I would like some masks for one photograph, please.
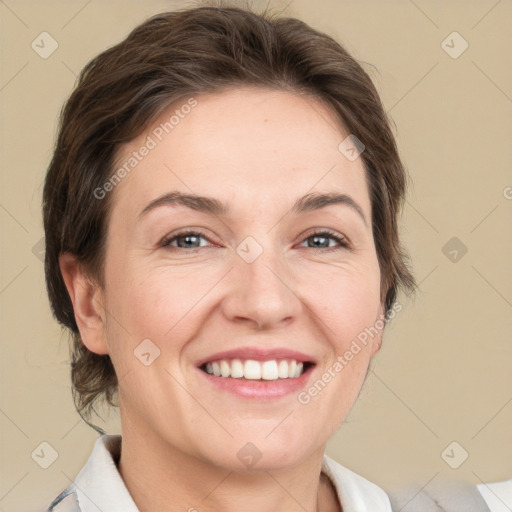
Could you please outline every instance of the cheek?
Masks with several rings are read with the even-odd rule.
[[[303,280],[302,285],[303,295],[313,310],[320,318],[330,339],[333,340],[339,350],[343,350],[345,345],[366,328],[374,324],[380,308],[380,274],[378,268],[375,264],[357,266],[347,266],[340,268],[326,266]]]
[[[205,309],[209,306],[208,293],[218,280],[218,275],[212,267],[193,270],[182,265],[170,269],[168,265],[154,266],[140,266],[134,265],[130,268],[128,264],[122,268],[118,268],[111,276],[107,307],[110,313],[107,324],[108,328],[107,336],[109,341],[112,360],[121,368],[132,363],[133,352],[143,340],[149,339],[161,350],[160,362],[174,360],[173,364],[177,362],[179,353],[189,339],[193,339],[203,320]]]
[[[325,269],[326,275],[317,271],[315,281],[308,279],[303,283],[309,283],[303,295],[309,297],[309,305],[320,321],[323,333],[329,345],[329,358],[322,362],[320,381],[311,391],[313,395],[324,389],[328,392],[323,396],[323,407],[331,411],[337,411],[335,423],[343,418],[351,408],[364,381],[372,354],[372,345],[381,333],[375,331],[374,327],[380,311],[380,274],[376,265],[369,264],[364,266]],[[314,281],[322,286],[313,286]]]

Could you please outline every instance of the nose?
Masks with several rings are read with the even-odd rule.
[[[234,269],[229,274],[230,283],[222,304],[224,314],[230,321],[250,323],[253,329],[261,330],[279,326],[289,323],[301,313],[303,305],[294,288],[294,280],[292,271],[287,265],[283,255],[268,247],[252,262],[235,252]]]

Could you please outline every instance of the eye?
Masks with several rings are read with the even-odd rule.
[[[329,252],[334,250],[338,250],[342,248],[349,248],[349,244],[348,240],[344,237],[337,234],[329,230],[323,230],[314,232],[307,237],[303,243],[308,241],[313,240],[312,244],[308,243],[307,247],[317,249],[326,249],[328,250],[323,252]],[[339,245],[329,245],[330,241],[334,241]]]
[[[312,241],[306,247],[321,250],[327,249],[323,252],[328,252],[350,247],[348,240],[334,232],[325,229],[311,234],[302,243]],[[208,246],[208,243],[201,245],[200,239],[202,239],[208,242],[208,238],[203,232],[197,231],[187,230],[165,238],[161,243],[161,247],[171,247],[177,249],[197,249],[203,247]],[[338,245],[330,245],[330,241],[335,241]]]
[[[205,234],[201,232],[188,230],[183,232],[178,233],[164,239],[161,244],[162,247],[173,247],[179,249],[194,249],[205,246],[200,244],[199,239],[208,240]],[[172,244],[176,242],[177,245]]]

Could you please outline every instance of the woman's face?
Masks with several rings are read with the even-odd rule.
[[[109,223],[105,267],[103,351],[110,353],[118,378],[123,428],[162,442],[208,463],[239,471],[255,462],[258,469],[288,468],[319,452],[349,412],[363,383],[371,356],[379,349],[381,333],[360,342],[358,336],[381,319],[380,274],[372,233],[371,206],[361,158],[349,159],[337,148],[347,136],[332,113],[318,101],[286,92],[245,88],[183,100],[165,111],[142,135],[119,151],[116,169],[126,166],[112,192],[113,208]],[[320,200],[307,203],[308,195],[339,194],[350,199],[330,203]],[[208,201],[196,199],[172,202],[172,193],[209,197]],[[304,363],[305,372],[298,378],[292,360]],[[210,375],[207,371],[218,373],[216,363],[222,372],[234,372],[234,377]],[[257,379],[259,370],[266,379]]]

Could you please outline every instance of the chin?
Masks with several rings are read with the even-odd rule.
[[[323,449],[321,443],[313,446],[311,436],[303,435],[300,430],[295,428],[292,432],[273,433],[264,435],[260,434],[256,437],[240,434],[226,443],[224,452],[218,454],[215,464],[223,467],[228,470],[236,472],[278,472],[293,468],[310,457],[314,451]]]

